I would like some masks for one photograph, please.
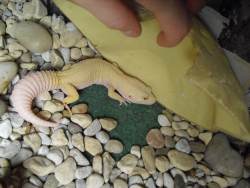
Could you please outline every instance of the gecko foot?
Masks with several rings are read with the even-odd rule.
[[[70,117],[72,116],[72,113],[70,108],[67,103],[63,103],[65,108],[69,113]]]

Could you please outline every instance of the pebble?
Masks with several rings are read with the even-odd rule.
[[[217,183],[213,182],[211,182],[207,184],[208,188],[220,188],[220,187]]]
[[[64,133],[63,129],[58,129],[56,130],[55,130],[51,136],[52,144],[52,145],[57,146],[61,146],[68,145],[68,141]]]
[[[77,48],[71,48],[70,55],[73,60],[79,60],[82,56],[82,54],[81,49]]]
[[[60,42],[63,47],[68,48],[72,47],[82,38],[82,34],[75,28],[75,29],[70,31],[66,30],[65,31],[61,33],[60,38]]]
[[[101,188],[104,183],[104,181],[103,177],[98,174],[92,174],[87,178],[86,183],[86,188]]]
[[[203,141],[207,146],[211,140],[213,136],[214,135],[210,132],[206,132],[204,133],[200,133],[199,136],[198,136],[201,141]]]
[[[165,136],[170,136],[170,137],[174,136],[175,133],[173,129],[171,128],[173,127],[161,127],[160,129],[161,133]]]
[[[186,182],[188,181],[186,176],[184,172],[177,168],[172,168],[170,171],[170,172],[173,178],[174,177],[177,175],[183,176],[182,177],[185,183]]]
[[[109,180],[110,176],[112,172],[112,170],[115,164],[115,162],[111,155],[107,152],[106,152],[102,155],[103,163],[103,173],[104,181],[106,184]]]
[[[103,152],[103,150],[102,146],[98,140],[93,138],[89,137],[86,136],[84,139],[85,146],[85,150],[93,156],[97,155]]]
[[[163,156],[159,156],[155,158],[155,165],[158,170],[162,173],[166,172],[169,168],[170,170],[170,163],[167,157]]]
[[[78,149],[82,152],[84,152],[85,148],[84,145],[84,141],[83,141],[84,139],[82,134],[80,133],[76,133],[78,134],[73,134],[72,137],[72,145]]]
[[[92,119],[90,115],[86,114],[73,114],[71,117],[71,121],[79,125],[83,128],[85,129],[86,128],[92,123]]]
[[[177,150],[185,153],[190,153],[191,151],[191,149],[189,143],[186,139],[181,139],[176,143],[175,147]]]
[[[126,154],[128,155],[123,156],[119,162],[117,163],[117,167],[123,172],[127,174],[131,174],[136,166],[138,162],[138,158],[134,155],[130,154]]]
[[[56,149],[50,151],[49,152],[46,157],[50,160],[53,161],[56,166],[57,166],[62,163],[63,159],[63,155],[61,151]]]
[[[131,175],[139,175],[144,179],[146,179],[150,176],[149,172],[145,169],[141,167],[135,167]]]
[[[52,37],[53,42],[52,47],[52,49],[59,49],[61,45],[60,42],[60,38],[58,34],[53,32]]]
[[[82,154],[84,153],[82,153],[78,150],[74,148],[75,149],[71,149],[70,152],[70,156],[74,158],[77,164],[77,165],[82,166],[86,166],[90,164],[88,159]]]
[[[168,148],[174,148],[175,146],[175,142],[173,138],[174,137],[166,136],[165,137],[165,147]]]
[[[33,151],[33,152],[37,152],[39,149],[42,143],[41,139],[39,135],[35,133],[31,133],[33,134],[26,135],[23,137],[24,143],[31,147]]]
[[[1,62],[0,67],[0,76],[1,74],[0,81],[0,93],[4,93],[3,92],[8,86],[8,85],[15,76],[16,76],[18,68],[16,64],[17,63],[11,62]]]
[[[71,109],[72,114],[83,114],[87,113],[88,109],[88,108],[87,104],[82,103],[80,104],[74,105]]]
[[[94,157],[92,163],[93,168],[94,172],[101,174],[102,174],[103,168],[102,157],[99,155],[95,156]]]
[[[96,133],[96,137],[102,144],[106,144],[109,140],[110,138],[108,134],[104,131],[98,131],[100,132]]]
[[[0,98],[0,116],[1,116],[7,111],[7,107],[6,103],[2,100]]]
[[[130,188],[145,188],[141,185],[135,184],[133,185],[131,185]]]
[[[43,185],[42,181],[37,177],[33,175],[29,178],[30,183],[31,183],[39,187],[42,187]]]
[[[166,118],[168,117],[163,114],[159,114],[161,115],[158,115],[158,122],[162,127],[167,126],[171,126],[171,124],[168,118]]]
[[[97,134],[95,133],[98,133],[101,129],[101,125],[98,119],[96,119],[84,130],[84,134],[87,136],[93,136]]]
[[[75,45],[75,47],[79,48],[83,48],[88,46],[88,42],[86,38],[81,38]]]
[[[163,174],[161,173],[159,174],[158,175],[158,176],[156,180],[156,185],[159,187],[163,187],[164,183],[163,178]]]
[[[31,21],[21,21],[23,22],[15,23],[9,28],[7,32],[14,38],[15,38],[27,49],[32,52],[37,53],[42,53],[48,51],[52,46],[52,40],[51,36],[47,30],[39,24],[36,23]],[[37,39],[32,42],[29,40],[33,38]]]
[[[168,152],[168,157],[171,163],[174,166],[184,171],[187,171],[192,169],[196,166],[196,162],[193,157],[185,153],[184,153],[176,150],[172,150]]]
[[[172,125],[173,129],[177,131],[178,130],[187,130],[189,126],[189,123],[185,121],[182,121],[178,122],[172,122]]]
[[[118,178],[114,180],[113,184],[114,188],[128,188],[127,182],[121,179]]]
[[[105,144],[104,149],[109,152],[112,153],[118,154],[122,152],[123,150],[123,145],[120,141],[112,139],[110,140]]]
[[[236,186],[232,187],[235,188],[250,188],[250,183],[246,180],[243,179],[239,181]]]
[[[21,148],[21,150],[10,160],[11,164],[13,167],[18,165],[22,163],[24,161],[29,158],[33,155],[32,151],[28,150],[30,149]]]
[[[166,173],[165,174],[164,172],[163,177],[164,186],[168,188],[174,188],[174,181],[170,174]]]
[[[120,176],[122,172],[117,168],[113,168],[110,176],[110,181],[113,182],[114,182],[114,180]]]
[[[190,142],[189,143],[190,147],[192,152],[198,153],[202,153],[205,152],[206,148],[206,147],[202,142],[196,141],[192,141]]]
[[[75,134],[81,133],[82,132],[82,128],[80,126],[73,123],[69,123],[68,128],[68,129],[70,132],[70,133],[74,135]]]
[[[45,176],[53,172],[55,168],[54,164],[49,160],[43,157],[37,156],[30,158],[24,161],[23,166],[33,173],[38,176]]]
[[[146,138],[148,145],[149,145],[155,148],[160,148],[164,147],[164,138],[162,134],[159,129],[151,129],[147,134]]]
[[[17,113],[9,113],[9,118],[13,127],[14,128],[18,128],[22,126],[24,122],[24,119]]]
[[[48,111],[41,111],[36,114],[36,115],[41,118],[45,120],[49,120],[51,117],[52,116],[50,112]]]
[[[3,158],[11,159],[13,157],[20,151],[21,147],[21,145],[19,141],[15,141],[11,142],[8,140],[3,139],[3,140],[0,141],[0,157]]]
[[[142,158],[146,169],[150,174],[154,174],[156,172],[155,161],[155,152],[153,148],[149,146],[144,146],[146,147],[143,147],[141,151],[142,155]]]
[[[141,176],[135,175],[137,176],[130,176],[129,179],[129,185],[138,184],[143,184],[143,180],[142,180]]]
[[[91,48],[85,47],[86,48],[81,48],[82,55],[85,57],[92,57],[96,54],[95,53]]]
[[[204,154],[200,153],[192,153],[192,154],[197,162],[199,162],[204,158]]]
[[[6,27],[5,23],[1,20],[0,21],[0,35],[4,35],[6,31]]]
[[[222,134],[216,134],[213,138],[209,144],[205,153],[205,161],[208,163],[211,168],[227,176],[232,177],[241,177],[243,173],[243,159],[241,155],[231,147],[228,140],[226,136]]]
[[[41,54],[41,55],[44,61],[46,62],[50,62],[51,61],[50,58],[50,53],[51,52],[47,51]]]
[[[221,177],[217,176],[212,176],[212,181],[213,181],[218,184],[221,188],[225,188],[228,187],[228,183],[227,180]]]
[[[187,130],[188,134],[192,137],[198,137],[199,135],[199,130],[195,128],[190,126]]]
[[[76,169],[75,176],[77,179],[84,179],[91,175],[92,171],[92,167],[90,166],[84,166],[86,167],[81,167]]]
[[[52,114],[56,112],[59,112],[64,110],[64,106],[60,101],[54,100],[50,100],[52,101],[46,101],[43,107],[43,111],[44,110],[51,112]]]
[[[109,132],[110,131],[116,128],[117,126],[117,121],[113,119],[109,118],[102,118],[104,119],[99,119],[100,122],[103,129]]]
[[[41,138],[41,141],[42,145],[48,145],[46,146],[51,145],[51,141],[52,142],[50,137],[47,135],[43,133],[38,133],[40,138]]]
[[[49,152],[49,150],[48,146],[41,146],[38,151],[37,153],[42,156],[46,156]]]
[[[0,137],[7,139],[11,134],[12,132],[12,127],[11,122],[7,119],[0,122]]]
[[[186,188],[186,185],[182,177],[182,176],[177,174],[174,178],[174,188]]]
[[[56,168],[54,172],[55,173],[55,177],[59,182],[60,184],[65,185],[66,185],[73,181],[73,180],[75,176],[76,166],[76,164],[74,160],[75,159],[69,158],[67,159],[61,164],[57,167]]]
[[[156,188],[156,186],[154,180],[151,178],[149,178],[146,182],[146,184],[145,182],[146,187],[152,188]]]
[[[176,136],[185,138],[189,140],[190,138],[187,132],[185,131],[187,130],[176,130],[175,133]]]
[[[130,153],[138,157],[139,160],[141,158],[141,154],[140,150],[141,152],[140,146],[135,145],[131,147]]]
[[[50,54],[51,64],[51,66],[57,69],[59,69],[63,67],[64,65],[64,61],[62,57],[60,56],[59,52],[55,51],[57,50],[52,50]],[[56,97],[55,98],[56,100]]]
[[[79,179],[75,180],[75,184],[77,186],[74,188],[86,188],[86,183],[84,179]]]
[[[62,56],[65,63],[65,64],[69,64],[70,56],[70,49],[68,48],[59,48],[59,50]]]
[[[38,187],[30,183],[24,183],[22,187],[23,188],[38,188]]]

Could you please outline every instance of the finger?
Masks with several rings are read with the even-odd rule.
[[[194,14],[198,13],[202,8],[203,7],[205,6],[206,2],[205,0],[187,0],[187,6],[190,12]]]
[[[141,33],[140,25],[136,17],[132,11],[119,0],[71,0],[74,2],[82,6],[92,13],[95,16],[106,25],[111,28],[113,29],[117,29],[121,31],[125,34],[129,36],[137,36]]]
[[[181,2],[180,0],[137,0],[137,2],[144,6],[151,11],[155,16],[159,23],[161,30],[160,34],[158,36],[157,40],[159,45],[167,47],[172,47],[177,45],[186,35],[189,31],[191,23],[188,13],[184,6]]]

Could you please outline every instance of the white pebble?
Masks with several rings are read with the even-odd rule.
[[[4,138],[8,138],[11,134],[12,133],[12,129],[11,122],[8,120],[3,120],[5,121],[1,121],[0,124],[0,137]]]
[[[84,134],[87,136],[93,136],[98,132],[101,130],[101,125],[98,119],[96,119],[84,130]]]
[[[63,155],[61,151],[59,150],[53,150],[49,151],[49,152],[46,157],[55,163],[55,165],[58,165],[62,163],[63,159]]]
[[[49,148],[46,146],[41,146],[38,151],[38,154],[44,156],[46,156],[49,152]]]
[[[77,164],[77,165],[82,166],[86,166],[90,164],[87,158],[78,150],[74,148],[75,149],[71,149],[70,152],[70,156],[72,156],[75,160]]]
[[[175,147],[176,149],[182,152],[189,153],[191,152],[191,149],[189,144],[187,140],[185,139],[181,139],[176,143]]]
[[[84,166],[86,167],[77,168],[75,173],[75,177],[78,179],[84,179],[88,177],[92,172],[92,167],[90,166]]]
[[[103,144],[106,144],[109,140],[110,138],[108,134],[104,131],[100,131],[96,134],[96,138]]]
[[[162,126],[171,126],[171,124],[167,117],[165,115],[161,114],[159,115],[158,116],[158,123]]]

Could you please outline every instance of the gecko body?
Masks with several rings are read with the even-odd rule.
[[[99,58],[85,60],[70,66],[65,70],[61,71],[42,71],[31,73],[19,81],[14,88],[10,99],[16,111],[27,121],[34,125],[46,127],[54,127],[58,125],[57,123],[46,121],[35,115],[32,111],[32,100],[46,91],[49,91],[55,89],[60,89],[67,95],[62,102],[66,105],[76,101],[80,98],[77,90],[83,89],[94,84],[105,86],[107,88],[109,97],[120,102],[120,104],[129,103],[131,102],[139,104],[150,105],[156,101],[150,87],[149,87],[139,80],[124,73],[115,65]]]

